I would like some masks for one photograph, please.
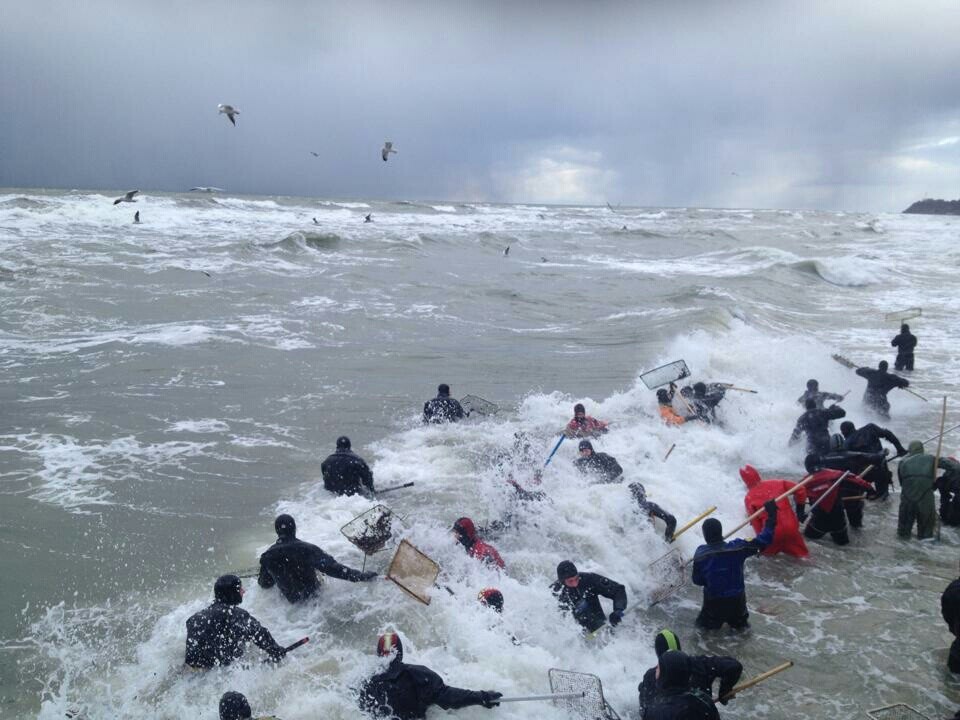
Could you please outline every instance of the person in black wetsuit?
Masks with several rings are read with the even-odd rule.
[[[645,514],[649,517],[652,525],[654,517],[659,518],[666,523],[665,538],[667,542],[671,542],[673,538],[673,534],[677,524],[676,518],[658,505],[647,499],[644,486],[640,483],[633,483],[628,486],[631,493],[637,502],[641,512]]]
[[[245,696],[238,692],[232,691],[228,691],[222,695],[218,706],[220,720],[247,720],[252,718],[252,711],[248,702]]]
[[[336,442],[336,451],[323,461],[321,468],[325,489],[338,495],[355,495],[359,494],[369,496],[375,492],[372,472],[366,462],[352,451],[350,439],[346,436],[340,436]]]
[[[797,400],[798,404],[806,408],[808,400],[814,400],[816,409],[823,409],[825,401],[831,400],[838,404],[844,399],[844,395],[822,391],[819,390],[819,382],[815,379],[811,379],[807,381],[806,390]]]
[[[868,454],[873,456],[884,451],[881,440],[885,440],[895,447],[898,458],[906,455],[907,451],[897,437],[889,430],[872,423],[865,424],[858,429],[852,422],[846,421],[841,424],[840,429],[844,439],[844,449],[854,452]],[[854,468],[855,472],[865,469],[868,465],[873,464],[873,469],[863,478],[875,485],[876,491],[869,495],[869,499],[884,499],[888,497],[889,487],[892,483],[893,479],[885,457],[877,462],[865,462],[860,468]]]
[[[362,709],[378,717],[402,720],[413,720],[425,718],[427,709],[433,704],[445,709],[457,709],[479,704],[488,709],[497,706],[501,693],[493,691],[476,691],[447,686],[439,675],[425,666],[403,663],[403,648],[399,636],[394,633],[387,633],[379,637],[377,649],[378,657],[394,656],[386,670],[373,676],[363,683],[359,692],[359,704]]]
[[[856,369],[855,373],[867,380],[867,387],[864,393],[863,402],[885,419],[889,419],[890,404],[887,395],[889,391],[895,388],[905,388],[909,386],[909,381],[894,374],[888,372],[888,363],[884,361],[879,361],[877,369],[862,367]]]
[[[186,622],[187,633],[185,663],[194,668],[209,668],[219,665],[228,665],[243,656],[247,642],[252,641],[275,661],[282,659],[286,653],[285,648],[277,644],[270,632],[246,611],[238,607],[242,601],[243,591],[241,579],[234,575],[225,575],[218,578],[214,585],[215,603],[193,615]]]
[[[582,473],[595,475],[603,483],[613,483],[619,479],[623,471],[616,459],[605,453],[595,452],[590,440],[581,440],[578,447],[580,457],[574,460],[575,467]]]
[[[689,657],[680,650],[670,650],[659,658],[659,676],[657,680],[657,695],[651,707],[647,709],[644,720],[721,720],[711,696],[705,694],[699,689],[691,686],[691,667]]]
[[[699,690],[707,696],[712,696],[714,682],[719,679],[720,683],[718,693],[721,698],[733,688],[741,677],[743,670],[742,664],[733,657],[725,656],[688,656],[690,664],[690,686]],[[657,666],[647,670],[638,688],[641,720],[648,720],[647,710],[652,708],[657,695]],[[664,629],[655,636],[655,650],[659,660],[667,651],[682,651],[679,639],[671,630]],[[720,700],[725,705],[729,700]]]
[[[908,324],[903,323],[900,329],[900,333],[892,339],[891,345],[897,348],[897,355],[895,361],[895,370],[900,371],[904,370],[913,371],[914,367],[914,349],[917,344],[917,338],[910,331]]]
[[[276,518],[274,526],[278,537],[277,542],[261,555],[258,582],[261,587],[268,588],[277,585],[285,598],[292,603],[300,602],[315,595],[320,588],[317,572],[340,579],[355,582],[374,580],[378,574],[374,572],[362,572],[342,565],[315,545],[296,538],[296,525],[293,517],[285,513]]]
[[[960,578],[951,582],[941,596],[941,608],[942,616],[954,638],[950,648],[948,659],[948,669],[954,673],[960,673]]]
[[[566,560],[557,565],[557,581],[551,587],[559,602],[561,609],[571,613],[576,621],[589,633],[599,629],[608,619],[612,627],[618,625],[628,604],[625,586],[596,573],[580,573],[572,561]],[[600,595],[613,601],[613,610],[607,618],[599,600]]]
[[[943,523],[950,526],[960,526],[960,473],[949,468],[946,472],[937,479],[935,487],[940,493],[939,515]],[[950,459],[957,463],[957,458],[951,457]]]
[[[437,397],[426,402],[423,411],[423,423],[439,424],[447,422],[456,422],[465,418],[466,414],[459,401],[450,396],[450,387],[446,384],[439,384]]]
[[[829,424],[831,420],[844,417],[846,413],[844,409],[836,405],[821,409],[817,409],[815,400],[811,398],[806,401],[806,411],[798,419],[789,441],[791,445],[796,443],[802,434],[806,434],[808,453],[826,453],[830,447],[830,439]]]
[[[708,391],[708,386],[702,382],[697,382],[692,387],[688,386],[681,388],[680,395],[685,398],[692,396],[692,405],[697,418],[704,422],[711,423],[716,422],[716,407],[725,396],[726,388],[721,385],[712,383]]]

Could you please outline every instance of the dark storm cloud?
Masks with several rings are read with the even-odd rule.
[[[922,194],[957,196],[960,161],[957,79],[960,5],[930,2],[914,8],[901,3],[754,2],[388,3],[245,2],[79,3],[6,0],[0,25],[0,186],[29,186],[181,189],[213,184],[233,191],[308,195],[530,201],[621,202],[645,205],[727,205],[897,210]],[[215,108],[227,102],[241,109],[236,129]],[[393,140],[399,152],[384,165],[378,153],[384,139]]]

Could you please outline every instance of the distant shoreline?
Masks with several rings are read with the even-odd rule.
[[[927,198],[913,203],[902,213],[921,214],[950,215],[960,215],[960,200],[955,200],[931,199]]]

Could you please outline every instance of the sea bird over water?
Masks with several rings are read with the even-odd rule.
[[[231,123],[236,126],[235,116],[241,113],[239,110],[228,104],[219,104],[218,109],[219,113],[226,114]]]
[[[385,141],[385,145],[382,149],[381,154],[382,159],[385,163],[388,159],[388,154],[392,153],[396,154],[398,152],[392,148],[393,144],[391,141]]]
[[[125,193],[123,197],[116,199],[112,204],[116,205],[122,202],[138,202],[133,196],[140,192],[139,190],[133,190]]]

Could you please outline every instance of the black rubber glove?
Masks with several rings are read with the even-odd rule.
[[[903,457],[907,455],[907,449],[906,449],[901,446],[901,447],[897,448],[897,453],[896,457]]]
[[[499,706],[498,700],[502,697],[502,693],[491,691],[481,691],[481,705],[488,709]]]
[[[373,571],[367,571],[359,574],[358,579],[362,582],[371,581],[377,578],[378,574]]]
[[[719,690],[719,702],[724,705],[727,705],[734,697],[725,697],[732,689],[732,687],[726,687],[721,686]]]
[[[665,531],[664,535],[666,542],[668,542],[669,543],[673,541],[673,528],[668,527]]]
[[[608,618],[611,626],[617,626],[622,620],[623,612],[618,610],[611,613]]]
[[[796,514],[799,522],[804,523],[807,519],[808,515],[806,509],[806,504],[798,504],[796,508]]]

